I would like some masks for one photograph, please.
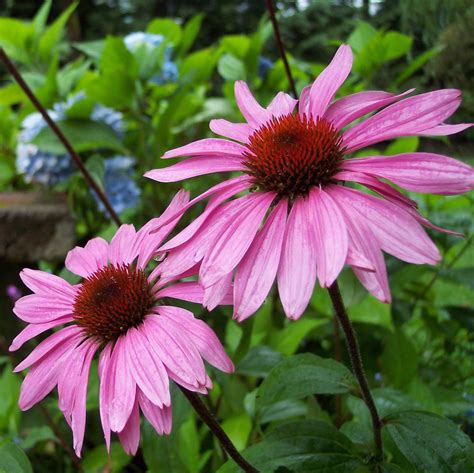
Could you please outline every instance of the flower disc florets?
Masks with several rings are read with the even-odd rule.
[[[84,281],[75,299],[73,311],[73,316],[76,323],[85,330],[88,336],[95,337],[105,342],[116,339],[130,328],[135,327],[142,323],[154,303],[151,287],[144,272],[137,269],[132,265],[126,265],[114,266],[110,265],[99,270]]]
[[[276,192],[281,196],[295,197],[299,195],[307,195],[312,187],[326,184],[338,170],[344,154],[340,132],[333,127],[328,121],[321,119],[314,121],[305,116],[301,117],[297,114],[290,114],[280,117],[274,117],[254,132],[250,137],[247,146],[248,152],[245,153],[247,173],[252,176],[256,185],[263,190]]]

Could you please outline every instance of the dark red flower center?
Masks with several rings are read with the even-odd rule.
[[[247,168],[247,173],[254,178],[255,185],[262,190],[275,192],[282,196],[293,198],[299,195],[306,195],[313,186],[318,186],[327,183],[338,170],[344,154],[340,132],[330,123],[322,118],[314,121],[305,117],[301,118],[298,114],[290,114],[282,117],[275,117],[263,125],[252,134],[247,145],[248,152],[244,153],[245,159],[244,163]]]
[[[144,272],[131,265],[122,265],[120,266],[108,266],[99,270],[84,281],[74,301],[73,316],[76,323],[85,330],[88,336],[95,337],[105,342],[116,339],[132,327],[138,326],[144,319],[154,304],[151,287]]]

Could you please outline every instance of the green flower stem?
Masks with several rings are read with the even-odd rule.
[[[371,415],[376,453],[378,461],[383,459],[383,449],[381,431],[383,425],[380,418],[373,398],[371,394],[366,375],[364,369],[361,355],[355,331],[351,323],[344,305],[337,282],[336,280],[328,289],[329,294],[334,308],[335,314],[344,333],[353,371],[358,381],[361,391],[363,399],[368,408]]]

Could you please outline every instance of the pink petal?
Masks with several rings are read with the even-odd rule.
[[[236,274],[234,284],[234,313],[233,317],[240,321],[244,320],[254,313],[262,304],[267,296],[275,279],[279,264],[285,230],[288,201],[283,198],[271,212],[268,218],[239,265]]]
[[[217,134],[229,138],[245,143],[247,142],[249,137],[254,131],[252,127],[246,123],[232,123],[226,120],[222,119],[214,119],[210,121],[209,126],[212,131]]]
[[[233,270],[226,275],[224,275],[221,279],[211,286],[205,288],[204,292],[203,305],[206,308],[211,311],[219,305],[227,303],[227,304],[232,305],[233,301],[232,294],[233,288],[232,286]]]
[[[303,197],[298,197],[293,204],[286,226],[286,231],[280,263],[277,276],[280,297],[286,315],[291,319],[298,319],[304,311],[312,295],[316,279],[316,256],[315,239],[309,229],[308,222],[310,218],[307,202]]]
[[[411,136],[420,134],[440,124],[457,109],[461,101],[460,92],[455,89],[444,89],[407,98],[384,109],[366,120],[352,127],[344,133],[343,140],[347,154],[375,143],[401,136]]]
[[[304,205],[309,205],[310,212],[312,212],[312,230],[314,233],[314,240],[316,253],[317,269],[317,273],[321,287],[329,287],[336,279],[343,268],[347,256],[348,248],[348,235],[344,217],[339,208],[330,195],[322,190],[314,189],[310,192],[309,201]]]
[[[215,138],[206,138],[191,143],[184,146],[167,151],[163,157],[164,159],[186,156],[221,157],[220,158],[225,160],[232,157],[237,158],[241,156],[246,150],[246,148],[240,144],[228,140]]]
[[[155,295],[156,299],[168,297],[196,303],[202,304],[203,299],[204,295],[204,291],[202,287],[198,282],[193,281],[191,282],[182,282],[174,284],[158,291]]]
[[[195,318],[191,312],[177,307],[166,307],[162,315],[173,320],[175,324],[179,324],[180,328],[193,343],[201,355],[208,363],[224,372],[230,373],[234,371],[233,363],[227,355],[219,339],[211,328],[203,321]]]
[[[162,362],[156,355],[149,343],[148,339],[143,332],[143,327],[129,329],[123,339],[130,371],[139,388],[150,401],[159,406],[170,405],[171,401],[169,389],[169,383],[167,374]]]
[[[356,249],[354,245],[349,244],[347,257],[346,260],[346,264],[363,270],[371,272],[375,272],[374,266],[361,252]]]
[[[202,156],[189,158],[173,165],[164,168],[156,169],[146,172],[143,176],[161,182],[176,182],[198,176],[219,172],[236,171],[240,171],[244,170],[241,157],[233,156],[229,156],[225,159],[221,156]]]
[[[109,342],[101,352],[99,360],[98,370],[100,382],[99,389],[99,410],[102,427],[106,444],[107,450],[110,454],[111,432],[108,419],[108,404],[110,397],[110,391],[112,384],[111,374],[113,374],[110,368],[110,363],[113,343]]]
[[[61,324],[67,323],[73,320],[71,316],[67,316],[67,317],[56,319],[50,322],[44,323],[34,324],[28,324],[14,339],[9,347],[9,351],[15,351],[19,349],[22,345],[33,338],[42,333]]]
[[[298,107],[298,110],[300,117],[307,116],[309,116],[310,110],[309,112],[310,102],[310,94],[312,85],[309,85],[305,87],[301,90]]]
[[[332,123],[337,129],[341,129],[347,125],[369,113],[394,102],[415,90],[411,89],[401,94],[395,95],[387,92],[379,91],[369,91],[356,93],[342,98],[334,102],[325,113],[324,118]]]
[[[26,268],[20,272],[20,278],[27,287],[39,295],[46,296],[66,302],[70,302],[77,294],[77,288],[58,276],[43,271]]]
[[[225,229],[217,238],[203,260],[200,272],[200,278],[205,287],[211,286],[224,276],[231,272],[238,264],[250,246],[259,227],[269,207],[275,196],[273,192],[249,194],[239,200],[246,199],[247,206],[237,214],[232,219],[228,218],[227,224]]]
[[[108,381],[110,383],[108,391],[108,398],[106,402],[108,421],[111,430],[115,432],[119,432],[123,430],[134,406],[136,395],[136,383],[130,372],[129,363],[125,351],[123,336],[117,339],[115,344],[108,368],[110,371]]]
[[[310,116],[314,119],[323,116],[326,110],[336,93],[348,76],[351,70],[353,58],[350,46],[346,45],[341,45],[338,49],[330,64],[324,69],[311,86],[310,95],[310,102],[309,106]]]
[[[452,195],[464,193],[474,188],[474,169],[466,164],[451,158],[436,154],[420,152],[416,153],[408,153],[385,157],[379,156],[357,159],[346,160],[343,165],[345,169],[366,173],[390,180],[399,186],[412,191],[445,195]]]
[[[138,404],[138,396],[136,396],[135,402],[133,408],[125,426],[123,430],[120,432],[118,434],[122,446],[127,454],[131,455],[135,455],[138,449],[140,440],[140,418]]]
[[[423,135],[430,136],[445,136],[455,134],[473,126],[473,123],[463,123],[459,124],[452,125],[446,124],[439,125],[433,128],[423,131]]]
[[[76,247],[72,250],[68,252],[65,263],[66,268],[70,271],[84,278],[87,278],[98,270],[107,265],[108,248],[108,244],[102,237],[96,237],[87,242],[84,248],[80,247]]]
[[[134,226],[130,224],[125,224],[120,226],[111,241],[108,250],[108,258],[111,264],[117,266],[123,264],[130,264],[137,256],[137,249],[135,245],[136,233]]]
[[[154,428],[159,435],[167,434],[168,435],[170,434],[172,425],[172,411],[171,406],[167,407],[160,408],[151,403],[139,390],[138,393],[138,398],[140,407],[144,414],[147,419]]]
[[[15,315],[26,322],[35,323],[47,323],[58,319],[62,319],[72,316],[74,299],[72,299],[68,302],[65,302],[61,299],[57,299],[46,296],[40,296],[36,294],[32,294],[21,297],[15,304],[13,311]]]
[[[358,213],[375,236],[381,248],[385,251],[402,260],[417,264],[435,264],[441,259],[436,247],[416,220],[400,207],[394,204],[356,190],[338,186],[329,186],[332,191],[332,196],[337,195],[337,202],[345,208]]]
[[[293,98],[289,95],[283,92],[279,92],[268,106],[267,111],[274,117],[278,117],[286,115],[291,114],[295,108],[299,100]]]
[[[256,101],[249,89],[248,85],[243,81],[236,81],[234,87],[236,102],[242,114],[250,125],[255,128],[266,122],[271,118],[271,114]]]

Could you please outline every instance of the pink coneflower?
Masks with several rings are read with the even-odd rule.
[[[293,319],[299,318],[307,306],[317,278],[322,287],[330,287],[346,264],[350,265],[362,284],[378,299],[388,303],[391,298],[382,250],[402,260],[417,264],[436,264],[440,258],[439,252],[421,226],[437,228],[419,214],[415,203],[384,181],[388,180],[407,190],[451,195],[465,192],[473,187],[474,173],[470,167],[451,158],[431,153],[414,153],[353,159],[346,156],[364,147],[400,136],[417,135],[449,135],[468,128],[470,124],[447,125],[443,122],[458,108],[461,101],[459,90],[446,89],[410,97],[379,91],[360,92],[333,101],[335,94],[350,73],[353,53],[348,45],[342,45],[331,62],[312,84],[304,89],[298,101],[283,92],[278,93],[266,109],[259,105],[244,82],[235,83],[236,102],[247,122],[234,124],[222,119],[210,121],[211,131],[232,139],[204,139],[167,152],[163,158],[193,156],[170,167],[150,171],[145,176],[161,182],[173,182],[213,172],[237,171],[243,174],[215,186],[189,203],[185,208],[211,195],[210,201],[200,217],[159,250],[170,253],[161,269],[178,273],[200,262],[200,281],[205,289],[205,304],[212,307],[225,295],[233,279],[235,318],[242,320],[253,314],[263,303],[276,277],[280,296],[286,315]],[[379,197],[345,186],[346,182],[355,182],[377,193]],[[360,122],[362,117],[383,107],[380,111]],[[250,191],[246,195],[228,200],[244,190]]]
[[[150,229],[167,220],[188,202],[188,195],[180,191],[160,218],[152,220],[137,232],[132,225],[121,225],[109,245],[102,237],[90,240],[84,248],[77,247],[68,253],[66,268],[85,279],[80,284],[72,285],[57,276],[37,270],[24,269],[21,274],[22,281],[35,293],[19,299],[14,308],[15,315],[30,324],[14,339],[10,349],[15,351],[26,341],[51,328],[67,324],[39,344],[14,371],[30,368],[22,385],[19,404],[24,411],[42,400],[57,385],[60,408],[73,432],[75,452],[80,455],[85,431],[87,382],[92,359],[97,351],[101,351],[98,368],[100,381],[100,415],[106,443],[109,448],[111,431],[117,432],[124,449],[132,455],[137,451],[140,437],[140,409],[159,434],[169,434],[171,427],[171,406],[169,378],[189,390],[205,394],[213,384],[206,372],[203,359],[222,371],[233,372],[233,365],[214,332],[202,321],[197,319],[187,310],[165,304],[166,297],[202,303],[203,291],[197,282],[183,282],[171,285],[163,272],[159,280],[156,269],[148,276],[145,269],[156,249],[177,223],[176,218],[162,226],[157,233],[150,235]]]

